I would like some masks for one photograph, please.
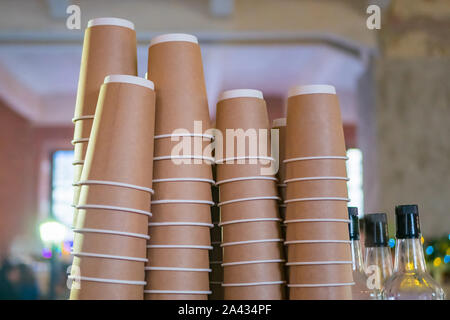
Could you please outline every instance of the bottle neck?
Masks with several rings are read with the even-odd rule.
[[[423,252],[423,248],[421,243],[420,238],[408,238],[406,239],[397,239],[395,254],[395,258],[394,269],[395,272],[404,272],[408,273],[421,272],[426,272],[426,266]]]
[[[365,252],[365,260],[366,274],[372,274],[376,276],[377,282],[380,289],[384,283],[384,281],[392,275],[393,268],[392,265],[392,259],[391,252],[389,247],[381,246],[375,247],[366,247]]]
[[[364,267],[362,254],[360,241],[358,240],[351,240],[352,263],[352,267],[353,271],[358,271],[364,273]]]

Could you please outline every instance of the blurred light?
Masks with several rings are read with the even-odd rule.
[[[40,236],[43,242],[46,243],[59,243],[63,241],[66,233],[66,227],[62,224],[58,222],[54,221],[49,221],[42,223],[39,228],[40,230]]]
[[[450,255],[446,255],[444,258],[444,263],[446,264],[450,262]]]
[[[434,251],[434,248],[432,246],[428,246],[426,249],[426,253],[427,255],[431,255]]]
[[[450,241],[450,235],[449,233],[448,238]]]
[[[50,259],[52,256],[52,251],[48,248],[44,248],[42,251],[42,256],[46,259]]]
[[[424,237],[422,235],[421,240],[421,244],[425,243],[424,242]]]
[[[449,247],[446,251],[446,255],[450,255],[450,249]]]
[[[63,243],[62,250],[62,254],[66,255],[70,255],[71,249],[71,243],[72,245],[71,241],[66,241]]]
[[[391,240],[390,238],[388,244],[390,248],[396,247],[395,246],[395,239],[391,238]]]
[[[440,257],[438,257],[434,259],[433,264],[436,268],[437,267],[442,263],[442,261]]]

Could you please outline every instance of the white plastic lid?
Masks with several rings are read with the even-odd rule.
[[[233,89],[235,90],[230,90],[222,92],[219,96],[218,102],[219,101],[235,98],[246,97],[256,98],[263,99],[263,94],[261,91],[252,89]]]
[[[146,87],[152,90],[154,90],[154,83],[151,81],[140,77],[128,75],[109,75],[105,77],[104,81],[105,85],[107,83],[115,83],[113,82],[120,83],[128,83]]]
[[[297,96],[297,95],[314,94],[336,94],[336,91],[334,86],[328,85],[299,85],[291,88],[288,93],[288,97]]]
[[[178,33],[174,33],[170,34],[165,34],[157,36],[151,39],[150,46],[152,46],[159,43],[166,42],[179,41],[186,42],[190,42],[198,44],[198,40],[197,39],[194,35]]]
[[[134,24],[130,21],[124,19],[111,17],[105,17],[101,18],[96,18],[88,21],[88,23],[87,27],[99,26],[104,25],[111,25],[125,27],[134,30]]]
[[[272,123],[272,127],[281,127],[286,126],[286,118],[276,118],[278,119],[274,119]]]

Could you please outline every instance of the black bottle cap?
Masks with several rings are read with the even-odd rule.
[[[399,205],[395,207],[396,219],[396,237],[400,239],[413,238],[420,238],[420,232],[419,211],[417,205]]]
[[[349,234],[350,240],[359,240],[360,238],[359,223],[358,212],[358,208],[356,207],[348,207],[348,213],[350,221],[349,226]]]
[[[384,213],[375,213],[371,214],[368,214],[364,216],[365,222],[365,247],[372,247],[387,246],[389,238],[388,239],[387,220],[387,215]]]

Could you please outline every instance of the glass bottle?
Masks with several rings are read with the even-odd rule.
[[[358,208],[356,207],[349,207],[348,212],[350,221],[349,226],[349,237],[351,242],[352,264],[353,273],[353,277],[355,284],[352,288],[352,296],[353,300],[367,300],[371,299],[370,293],[371,293],[367,286],[367,277],[364,270],[365,270],[363,260],[360,241],[360,232],[359,227]]]
[[[383,298],[390,300],[443,300],[445,296],[443,289],[439,285],[427,272],[421,240],[418,205],[401,205],[396,207],[395,211],[396,215],[396,236],[397,240],[395,252],[395,257],[394,274],[386,281],[383,293]]]
[[[387,278],[389,278],[392,274],[392,258],[390,249],[388,245],[387,216],[385,213],[373,213],[365,216],[365,271],[367,278],[368,276],[367,285],[368,289],[371,290],[371,299],[382,300],[382,289]]]

